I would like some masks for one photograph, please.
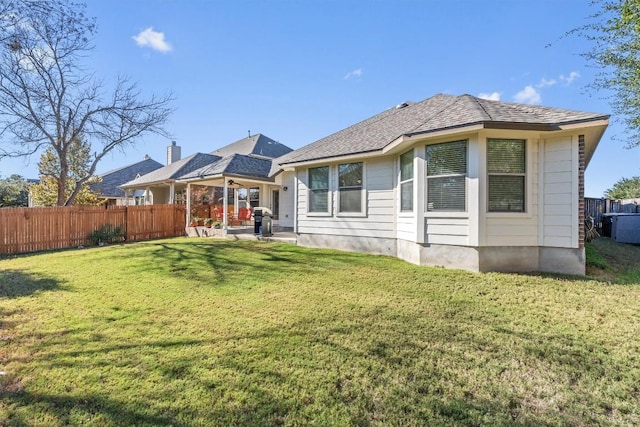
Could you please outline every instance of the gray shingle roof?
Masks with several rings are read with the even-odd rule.
[[[217,155],[223,157],[229,156],[233,154],[252,155],[270,158],[275,158],[292,151],[292,149],[262,134],[255,134],[247,137],[219,149],[212,151],[211,154]]]
[[[550,129],[559,125],[607,119],[609,115],[545,107],[487,100],[468,95],[458,96],[439,94],[417,103],[405,103],[402,108],[395,107],[326,137],[276,159],[276,163],[281,165],[293,163],[379,151],[401,136],[428,133],[477,124],[511,125],[515,128],[526,128],[535,125]]]
[[[177,161],[124,184],[120,187],[138,187],[144,185],[177,179],[193,171],[220,160],[220,156],[201,153],[197,153]]]
[[[139,162],[133,164],[109,171],[99,175],[102,181],[98,183],[91,184],[91,190],[106,197],[124,197],[124,192],[119,186],[136,178],[138,175],[142,176],[163,167],[162,164],[150,158],[147,158]]]
[[[233,154],[185,175],[180,178],[185,180],[203,178],[223,175],[229,175],[251,177],[264,179],[268,178],[272,163],[272,159],[266,159],[240,154]]]

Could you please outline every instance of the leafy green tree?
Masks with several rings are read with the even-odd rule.
[[[0,207],[27,207],[28,205],[29,183],[20,175],[15,174],[4,179],[0,179]]]
[[[598,67],[600,72],[591,86],[597,90],[612,91],[611,104],[613,112],[622,120],[628,131],[627,142],[628,148],[640,145],[640,0],[595,0],[591,3],[599,7],[598,11],[591,17],[592,21],[583,26],[573,30],[569,34],[576,33],[588,40],[592,43],[592,48],[582,54],[586,59]]]
[[[65,205],[97,205],[101,203],[100,197],[90,189],[90,184],[99,182],[99,178],[84,179],[89,173],[91,165],[91,147],[78,137],[70,142],[68,157],[66,161],[68,166],[67,179],[63,182],[60,178],[61,174],[60,163],[55,151],[52,147],[47,148],[41,156],[38,166],[40,174],[40,183],[32,187],[32,199],[35,206],[58,206],[59,189],[61,185],[65,185],[64,189]],[[69,202],[71,195],[75,192],[73,200]]]
[[[622,178],[615,183],[612,188],[605,191],[604,196],[609,199],[619,200],[620,199],[629,199],[640,198],[640,176],[635,176],[631,178]]]
[[[168,136],[163,127],[170,115],[171,96],[144,98],[134,83],[123,77],[118,78],[112,90],[108,91],[82,62],[94,50],[91,41],[96,31],[95,19],[85,16],[86,5],[68,0],[0,0],[0,156],[30,156],[44,151],[56,165],[57,196],[55,205],[72,205],[80,192],[95,173],[98,162],[114,149],[123,149],[129,144],[135,144],[144,134],[153,133]],[[80,139],[86,141],[90,154],[85,174],[73,176],[74,144]]]
[[[58,187],[58,183],[56,179],[51,177],[43,177],[39,183],[31,186],[31,197],[34,206],[47,207],[57,206]],[[100,205],[103,201],[96,193],[92,192],[88,183],[85,183],[77,192],[73,204],[77,206],[91,206]],[[72,191],[71,184],[69,184],[64,194],[68,196]]]

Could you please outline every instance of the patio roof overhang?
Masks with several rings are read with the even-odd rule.
[[[236,185],[247,186],[242,184],[274,184],[275,179],[273,178],[252,177],[244,175],[224,173],[226,174],[221,174],[177,180],[177,183],[197,185],[215,186],[222,187],[227,180],[232,180]]]

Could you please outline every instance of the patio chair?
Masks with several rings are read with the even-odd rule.
[[[244,227],[248,208],[242,207],[238,209],[238,219],[240,222],[243,227]]]
[[[219,208],[217,206],[214,210],[215,221],[223,222],[223,217],[224,211],[223,213],[223,208]]]

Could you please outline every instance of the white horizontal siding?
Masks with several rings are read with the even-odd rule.
[[[428,244],[448,245],[459,246],[466,246],[469,244],[469,240],[468,236],[462,236],[442,235],[438,235],[432,234],[434,235],[428,235]]]
[[[276,181],[277,184],[281,185],[281,189],[279,197],[280,206],[279,219],[279,225],[285,227],[293,227],[294,223],[295,183],[295,174],[289,171],[285,171],[277,176]],[[285,186],[288,191],[283,191]]]
[[[571,137],[567,136],[560,138],[546,140],[544,146],[544,162],[543,166],[544,180],[542,199],[543,203],[543,213],[542,240],[543,246],[559,247],[571,247],[575,246],[572,241],[576,230],[574,230],[577,219],[574,212],[575,203],[574,199],[577,195],[577,177],[573,171],[576,170],[577,154],[574,149]]]
[[[469,218],[461,218],[440,216],[438,217],[425,217],[425,243],[432,244],[469,245]]]
[[[573,241],[572,237],[549,236],[545,235],[545,246],[552,247],[565,247],[563,248],[573,247],[572,242]]]
[[[307,215],[308,188],[306,181],[308,176],[306,169],[301,169],[298,174],[300,181],[298,187],[298,233],[362,237],[397,238],[396,227],[395,193],[393,188],[394,178],[394,165],[392,159],[378,159],[365,162],[364,194],[366,198],[366,210],[364,216],[341,214],[337,214],[337,176],[335,164],[331,168],[330,177],[330,195],[331,211],[329,215]]]
[[[554,226],[545,224],[545,237],[549,236],[556,237],[566,237],[570,238],[572,234],[571,227],[565,226]]]
[[[544,191],[546,195],[559,194],[571,194],[572,190],[572,186],[571,182],[561,182],[549,183],[547,182],[544,187]],[[553,176],[559,177],[557,174]]]
[[[440,235],[463,236],[468,236],[469,232],[468,224],[452,224],[446,225],[426,224],[426,231],[427,235]]]
[[[503,237],[512,236],[524,237],[529,236],[533,238],[537,236],[537,225],[529,223],[531,222],[522,225],[506,224],[488,224],[487,228],[490,235],[495,236]]]
[[[486,224],[487,242],[487,246],[534,246],[538,244],[538,228],[536,215],[521,215],[516,217],[506,217],[500,216],[487,218]]]
[[[550,226],[571,226],[573,223],[573,219],[571,215],[559,215],[549,214],[545,216],[545,225]]]
[[[397,238],[404,240],[412,241],[416,241],[416,220],[415,216],[400,216],[396,219],[397,233]]]
[[[545,194],[547,188],[551,187],[555,184],[572,184],[572,175],[571,171],[557,172],[545,172],[544,180],[545,184]]]

